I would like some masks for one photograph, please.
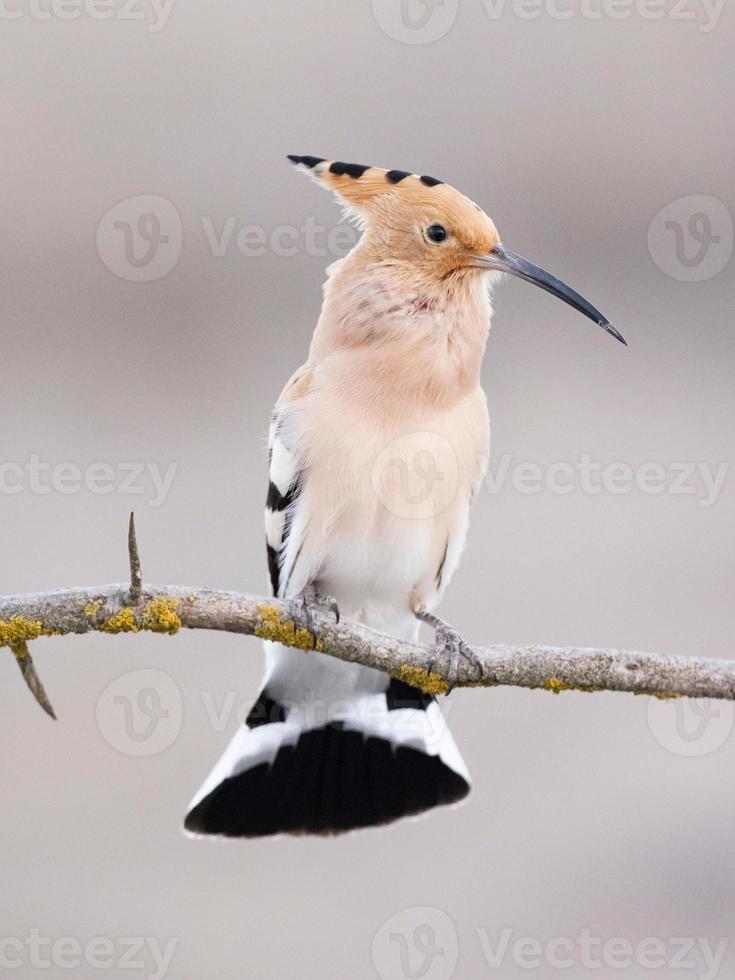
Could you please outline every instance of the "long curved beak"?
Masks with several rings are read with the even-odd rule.
[[[486,255],[478,256],[475,263],[477,267],[505,273],[516,276],[536,285],[562,300],[592,320],[627,347],[627,343],[619,332],[601,313],[576,291],[549,273],[499,243]]]

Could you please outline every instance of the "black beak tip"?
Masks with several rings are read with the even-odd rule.
[[[628,346],[627,342],[620,332],[607,320],[602,320],[598,324],[611,335],[626,347]]]

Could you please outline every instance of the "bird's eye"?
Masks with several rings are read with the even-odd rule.
[[[425,233],[428,240],[434,243],[440,243],[446,240],[448,236],[446,229],[441,224],[433,224],[426,229]]]

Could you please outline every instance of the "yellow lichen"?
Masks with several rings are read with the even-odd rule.
[[[262,620],[255,630],[255,634],[261,638],[305,650],[322,650],[322,643],[318,640],[314,646],[314,639],[307,628],[297,628],[293,620],[282,618],[276,608],[267,604],[261,604],[257,607]]]
[[[111,634],[145,631],[173,635],[178,632],[182,624],[177,611],[179,600],[160,596],[150,601],[146,606],[142,616],[137,617],[133,608],[124,608],[105,621],[100,628],[104,632]]]
[[[85,605],[84,610],[85,616],[89,618],[93,618],[97,613],[101,606],[101,602],[97,601],[93,601]]]
[[[14,646],[23,642],[36,639],[42,635],[49,635],[49,631],[44,630],[42,622],[38,620],[29,620],[21,616],[15,616],[8,620],[0,620],[0,646]]]
[[[154,632],[175,635],[181,627],[182,623],[177,611],[179,600],[159,596],[148,603],[146,607],[142,622],[142,628]]]
[[[448,683],[439,675],[433,672],[403,664],[400,668],[398,676],[400,680],[429,694],[446,694],[448,690]]]
[[[547,679],[542,688],[557,695],[564,691],[575,691],[585,693],[594,693],[604,689],[598,687],[581,685],[574,685],[568,684],[555,677]]]
[[[126,632],[139,632],[139,627],[132,609],[126,608],[121,610],[116,614],[108,619],[101,627],[101,631],[111,634],[118,634]]]

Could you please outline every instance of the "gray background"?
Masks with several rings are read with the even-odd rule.
[[[126,575],[125,524],[135,507],[146,579],[256,591],[266,588],[261,508],[267,479],[264,441],[271,402],[307,350],[328,256],[297,243],[296,255],[212,254],[202,223],[300,227],[308,217],[327,229],[340,221],[330,197],[289,168],[287,151],[431,173],[458,186],[492,214],[507,244],[571,281],[611,318],[631,342],[627,351],[562,304],[518,281],[501,287],[483,375],[494,425],[493,468],[505,454],[543,466],[588,454],[600,462],[729,462],[735,431],[732,265],[725,222],[719,273],[700,282],[682,282],[672,232],[649,254],[648,227],[661,208],[690,195],[711,195],[733,214],[732,9],[706,34],[700,3],[689,0],[698,20],[627,18],[489,16],[479,0],[463,0],[452,27],[426,44],[420,30],[396,31],[398,0],[353,3],[195,4],[178,0],[163,30],[150,32],[148,20],[38,19],[29,12],[2,23],[2,356],[0,360],[0,461],[90,464],[134,462],[179,466],[165,503],[151,507],[152,493],[34,492],[2,493],[0,593],[121,580]],[[676,708],[625,695],[550,694],[512,690],[455,693],[447,704],[451,725],[476,782],[466,806],[381,831],[332,840],[299,839],[231,844],[188,841],[178,829],[188,801],[238,723],[234,708],[220,726],[210,720],[228,696],[246,707],[257,687],[262,661],[257,641],[191,633],[177,637],[90,637],[39,641],[33,651],[60,718],[55,725],[31,702],[7,650],[2,658],[2,937],[138,937],[178,938],[169,978],[403,977],[395,950],[381,925],[399,910],[433,905],[456,924],[460,977],[571,975],[552,966],[488,968],[478,934],[575,939],[585,927],[599,938],[729,937],[735,896],[735,739],[729,707],[706,721],[697,741],[676,728]],[[467,553],[442,609],[470,640],[596,645],[726,657],[732,654],[733,474],[715,504],[701,507],[701,494],[521,493],[511,485],[478,496]],[[129,281],[107,269],[96,248],[97,226],[112,205],[144,193],[172,201],[184,226],[181,254],[171,273],[152,282]],[[122,674],[142,668],[165,671],[160,697],[180,691],[183,709],[172,740],[157,732],[145,758],[126,751],[122,706],[103,691]],[[33,967],[27,954],[10,976],[147,976],[149,969]],[[702,958],[689,970],[575,966],[574,976],[705,976]],[[448,950],[414,975],[447,980],[455,943],[451,930],[435,935]],[[136,696],[135,675],[113,691]],[[697,206],[675,204],[682,225]],[[701,718],[680,714],[690,734]],[[734,947],[718,975],[735,969]]]

